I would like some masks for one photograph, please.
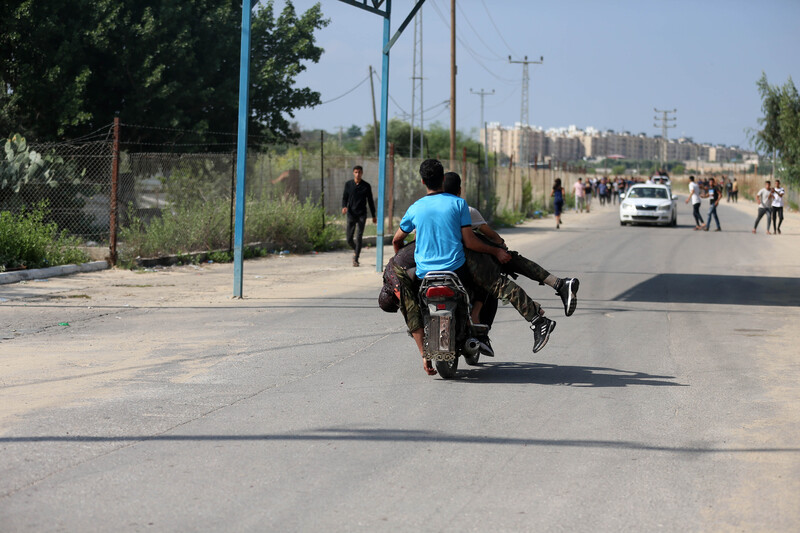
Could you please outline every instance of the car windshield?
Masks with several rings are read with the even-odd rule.
[[[630,189],[629,198],[647,198],[664,199],[668,199],[667,190],[662,188],[650,187],[640,187]]]

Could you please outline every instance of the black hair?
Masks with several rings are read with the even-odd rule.
[[[352,170],[355,171],[355,170],[359,170],[363,172],[363,170],[362,166],[358,165],[355,165]]]
[[[689,179],[690,181],[694,181],[695,180],[695,176],[691,175],[690,175]]]
[[[448,172],[444,174],[443,184],[444,192],[459,196],[461,188],[461,178],[457,173],[453,172]]]
[[[554,190],[562,189],[561,180],[560,178],[556,178],[554,182],[553,189]]]
[[[441,162],[435,159],[427,159],[421,163],[419,171],[423,182],[427,188],[433,191],[438,190],[442,187],[444,172]]]

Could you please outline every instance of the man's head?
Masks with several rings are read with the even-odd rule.
[[[357,165],[353,167],[353,174],[354,180],[357,184],[358,183],[362,180],[363,174],[363,170],[362,166],[358,165]]]
[[[772,183],[768,180],[766,181],[765,182],[765,186],[766,188],[770,188],[771,184]]]
[[[399,301],[397,297],[391,289],[385,285],[384,285],[380,292],[378,302],[379,302],[379,306],[383,311],[393,313],[399,311]]]
[[[709,184],[712,186],[716,185],[715,184],[715,178],[713,177],[712,176],[709,180]]]
[[[776,187],[780,187],[781,185],[781,184],[780,180],[776,180]]]
[[[453,172],[448,172],[444,174],[443,182],[443,186],[444,192],[452,194],[456,196],[461,196],[461,178],[457,173]]]
[[[691,174],[689,178],[690,182],[694,182],[695,181],[695,177],[692,175]]]
[[[434,191],[439,191],[442,187],[444,172],[441,162],[435,159],[427,159],[421,163],[419,171],[422,181],[429,190]]]
[[[582,177],[579,177],[578,179],[579,180],[577,181],[582,183]]]

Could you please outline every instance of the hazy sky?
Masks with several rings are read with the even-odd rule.
[[[511,125],[520,120],[522,65],[509,64],[507,57],[536,59],[544,55],[544,64],[530,66],[530,123],[543,128],[575,126],[657,135],[662,131],[654,126],[654,109],[676,109],[677,127],[669,130],[669,137],[692,136],[695,141],[750,147],[746,129],[755,128],[762,109],[755,83],[764,71],[771,84],[781,85],[791,76],[800,84],[800,0],[684,0],[549,1],[458,0],[457,5],[457,128],[477,135],[480,118],[480,99],[469,90],[496,90],[494,95],[485,97],[485,121]],[[369,64],[381,73],[382,18],[337,0],[322,0],[322,9],[331,24],[316,35],[325,51],[321,59],[298,78],[298,83],[321,92],[323,103],[347,92],[367,77]],[[425,120],[449,125],[449,110],[439,103],[449,99],[449,0],[427,0],[423,7],[424,93]],[[303,129],[322,128],[330,132],[355,124],[363,127],[373,120],[368,80],[345,97],[295,114]],[[392,49],[390,65],[390,118],[411,110],[413,22]],[[393,0],[392,34],[415,3],[411,0]],[[299,13],[316,3],[310,0],[293,0]],[[380,114],[379,85],[376,77],[377,107]],[[285,0],[276,0],[276,8],[282,8]]]

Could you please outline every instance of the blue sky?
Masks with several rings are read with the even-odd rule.
[[[772,84],[782,85],[791,75],[797,86],[800,80],[800,0],[591,1],[563,0],[556,2],[484,0],[458,0],[456,31],[461,41],[457,45],[457,128],[477,135],[480,118],[480,97],[470,94],[470,89],[496,90],[485,99],[485,121],[511,125],[520,119],[522,66],[509,64],[507,56],[537,58],[544,55],[544,64],[530,66],[530,120],[534,125],[545,128],[575,126],[657,135],[653,109],[676,109],[677,127],[669,131],[669,137],[689,136],[696,141],[749,147],[746,129],[756,127],[762,105],[755,85],[763,70]],[[318,44],[326,50],[321,59],[298,78],[298,84],[321,92],[323,103],[347,92],[367,77],[369,64],[380,72],[381,60],[382,18],[336,0],[322,0],[322,11],[332,22],[317,34]],[[449,0],[427,0],[423,7],[424,103],[427,109],[449,98]],[[363,127],[373,121],[368,81],[344,97],[314,108],[298,111],[295,118],[303,129],[322,128],[330,132],[355,124]],[[412,23],[393,47],[390,66],[390,118],[410,111],[413,33]],[[392,34],[415,3],[411,0],[393,0]],[[425,117],[449,126],[449,110],[442,105],[426,112]],[[315,3],[309,0],[293,0],[299,13]],[[285,1],[276,0],[276,8],[281,9]]]

